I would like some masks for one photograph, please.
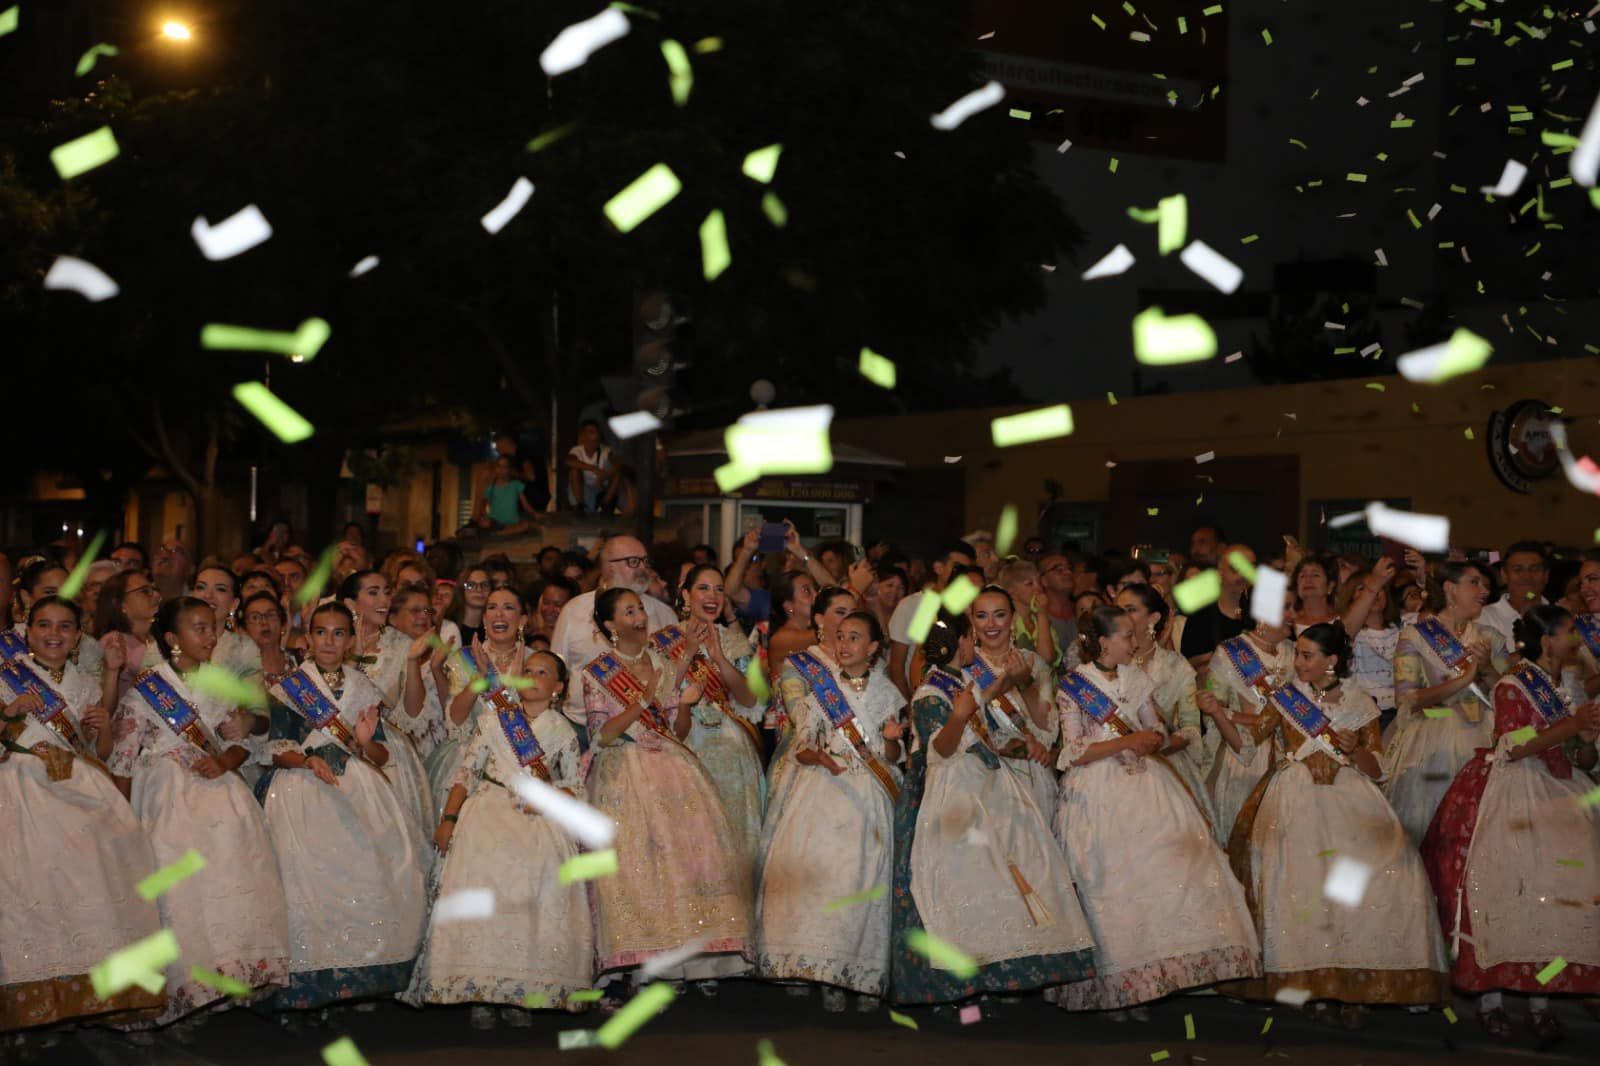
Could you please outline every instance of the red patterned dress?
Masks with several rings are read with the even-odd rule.
[[[1454,779],[1428,830],[1421,849],[1448,938],[1459,950],[1451,975],[1456,988],[1471,993],[1505,990],[1537,994],[1600,994],[1600,836],[1600,806],[1582,802],[1594,783],[1574,769],[1570,753],[1577,740],[1513,762],[1509,753],[1532,738],[1525,730],[1545,731],[1569,715],[1568,702],[1539,666],[1525,662],[1499,680],[1494,689],[1496,747],[1479,750]],[[1542,985],[1537,977],[1558,956],[1566,964]]]

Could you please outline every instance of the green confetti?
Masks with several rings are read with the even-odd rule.
[[[780,228],[785,227],[788,219],[787,208],[779,196],[774,191],[769,191],[763,197],[761,203],[762,210],[773,226]]]
[[[1567,133],[1549,130],[1541,130],[1541,141],[1545,146],[1557,148],[1575,148],[1579,142],[1579,138]]]
[[[243,680],[226,668],[210,663],[202,663],[199,668],[186,679],[198,690],[221,700],[230,707],[267,708],[267,700],[264,690]]]
[[[330,580],[339,545],[333,543],[324,550],[312,572],[305,579],[295,597],[296,606],[305,606],[314,602],[320,598],[324,588]]]
[[[1192,1014],[1186,1014],[1184,1017],[1186,1040],[1194,1040],[1196,1037],[1196,1033],[1194,1021]]]
[[[1379,392],[1386,392],[1386,387],[1384,384],[1375,382],[1370,382],[1365,385],[1367,389]]]
[[[1271,46],[1273,43],[1273,37],[1269,29],[1263,28],[1261,31],[1262,38],[1267,46]]]
[[[1542,986],[1547,984],[1562,972],[1566,968],[1567,964],[1564,958],[1557,956],[1550,961],[1536,976],[1536,980]]]
[[[233,392],[234,398],[281,440],[286,443],[297,443],[311,437],[315,431],[313,425],[277,397],[263,383],[251,381],[235,385]]]
[[[58,146],[49,153],[51,160],[63,180],[68,180],[104,164],[116,158],[120,151],[110,126],[103,126],[92,132]]]
[[[1415,120],[1408,118],[1402,119],[1395,119],[1390,122],[1390,129],[1403,129],[1413,127]]]
[[[1131,206],[1127,208],[1127,215],[1134,220],[1146,224],[1154,224],[1160,219],[1160,211],[1159,207],[1147,209]]]
[[[1196,314],[1164,315],[1160,307],[1152,306],[1133,318],[1133,340],[1136,360],[1147,365],[1170,365],[1210,359],[1215,356],[1217,348],[1215,333],[1202,317]]]
[[[1446,1006],[1443,1010],[1443,1015],[1450,1024],[1456,1024],[1458,1020],[1457,1016],[1451,1007]]]
[[[697,54],[709,54],[721,51],[724,46],[723,38],[713,36],[711,37],[703,38],[694,44],[693,49]]]
[[[1318,858],[1325,858],[1335,856],[1337,853],[1336,849],[1325,849],[1318,852]]]
[[[783,148],[782,144],[773,144],[752,151],[745,156],[741,169],[744,175],[763,184],[769,184],[773,179]]]
[[[715,281],[731,264],[731,252],[728,244],[725,217],[721,209],[712,209],[699,228],[704,278],[708,282]]]
[[[1366,174],[1358,172],[1349,172],[1346,176],[1347,182],[1364,183],[1369,179]]]
[[[568,1000],[575,1003],[589,1003],[598,1002],[603,998],[604,992],[599,989],[583,989],[575,991],[569,995]]]
[[[1308,150],[1308,147],[1306,143],[1300,139],[1291,137],[1287,142],[1304,150]]]
[[[596,1043],[611,1051],[620,1046],[636,1031],[658,1014],[675,999],[677,994],[669,982],[655,982],[642,989],[596,1031]]]
[[[75,70],[76,76],[81,77],[92,70],[100,56],[115,57],[120,54],[120,50],[114,45],[100,43],[91,47],[80,57]]]
[[[1018,529],[1018,512],[1015,505],[1008,503],[1002,508],[996,526],[994,547],[997,555],[1004,557],[1009,553],[1016,540]]]
[[[873,902],[884,897],[888,893],[885,885],[880,884],[868,889],[854,894],[836,898],[827,902],[824,906],[825,912],[831,912]]]
[[[870,382],[886,389],[895,389],[897,380],[896,363],[865,346],[860,351],[858,366],[859,373]]]
[[[921,644],[926,638],[938,614],[940,606],[940,597],[925,595],[919,599],[917,609],[907,628],[908,636],[912,644]]]
[[[974,582],[969,580],[952,581],[946,588],[940,598],[941,607],[950,615],[958,615],[965,611],[976,598],[980,590]]]
[[[1513,731],[1508,734],[1508,738],[1513,744],[1520,745],[1528,742],[1536,738],[1538,734],[1537,728],[1531,725]]]
[[[683,186],[674,172],[665,163],[657,163],[610,199],[603,207],[604,214],[620,232],[625,234],[631,231],[678,195]]]
[[[326,1066],[369,1066],[366,1060],[351,1037],[346,1036],[338,1039],[322,1048],[321,1055]]]
[[[1151,517],[1155,517],[1159,515],[1159,507],[1152,507],[1146,509],[1147,516]]]
[[[1187,19],[1183,16],[1178,16],[1177,23],[1180,35],[1187,33]]]
[[[230,350],[269,351],[293,357],[295,362],[310,362],[331,336],[331,325],[319,316],[305,319],[295,332],[261,330],[240,326],[213,323],[203,326],[200,339],[201,347],[210,350]]]
[[[1227,559],[1232,568],[1252,584],[1256,582],[1257,573],[1255,565],[1239,550],[1229,551]]]
[[[1153,1062],[1161,1062],[1166,1060],[1171,1057],[1169,1051],[1163,1049],[1150,1054],[1150,1060]]]
[[[110,954],[89,972],[95,995],[102,999],[109,999],[133,985],[153,994],[161,991],[165,986],[164,968],[179,957],[180,951],[176,937],[170,929],[163,928],[147,937]]]
[[[1455,57],[1455,65],[1463,67],[1475,65],[1476,61],[1474,57]]]
[[[245,998],[252,995],[253,989],[248,984],[215,971],[196,966],[191,966],[190,973],[191,979],[197,983],[236,998]]]
[[[1125,12],[1130,16],[1137,16],[1137,10],[1131,2],[1131,0],[1123,0],[1122,5]]]
[[[1118,402],[1114,392],[1107,391],[1107,396],[1108,406],[1116,406]]]
[[[14,5],[8,9],[0,13],[0,36],[4,36],[16,31],[19,25],[20,5]]]
[[[1260,1035],[1266,1035],[1272,1027],[1274,1019],[1269,1016],[1266,1020],[1260,1032]]]
[[[1187,198],[1182,193],[1162,198],[1158,203],[1158,252],[1163,256],[1182,247],[1186,241],[1187,223]]]
[[[960,980],[968,980],[978,972],[977,963],[966,953],[921,929],[911,929],[905,935],[906,945],[913,951],[927,958],[932,968],[948,971]]]
[[[1222,4],[1216,4],[1207,7],[1202,10],[1202,15],[1208,17],[1221,13],[1223,9]]]
[[[896,1011],[890,1010],[889,1013],[890,1020],[896,1024],[910,1029],[914,1031],[919,1029],[918,1023],[913,1019]]]
[[[1106,23],[1097,14],[1091,13],[1090,17],[1092,21],[1099,29],[1104,30],[1106,29]]]
[[[1473,430],[1470,426],[1464,429],[1464,436],[1466,440],[1471,441],[1475,440],[1475,435]]]
[[[1426,708],[1423,712],[1424,718],[1435,719],[1446,719],[1454,716],[1454,712],[1451,708],[1445,707]]]
[[[559,884],[568,885],[581,881],[593,880],[613,875],[618,871],[619,867],[615,849],[609,848],[603,850],[575,855],[561,864],[558,871]]]
[[[96,533],[74,566],[68,577],[58,590],[58,595],[65,600],[75,600],[82,588],[87,578],[89,570],[105,541],[107,534],[102,530]]]
[[[1556,861],[1557,865],[1572,868],[1583,868],[1584,864],[1583,860],[1573,859],[1568,859],[1558,858]]]
[[[1192,615],[1196,611],[1217,601],[1221,592],[1221,580],[1218,571],[1211,569],[1184,581],[1173,587],[1172,594],[1175,602],[1184,613]]]
[[[1422,224],[1413,210],[1408,208],[1407,211],[1407,217],[1415,229],[1418,229],[1422,228]]]
[[[1108,170],[1112,173],[1116,173],[1119,165],[1119,161],[1117,157],[1111,157],[1108,164]]]
[[[531,153],[540,151],[562,139],[578,127],[579,123],[575,120],[539,134],[527,143],[526,150]]]
[[[1031,112],[1027,110],[1012,108],[1008,112],[1009,117],[1022,120],[1031,120]]]
[[[1573,67],[1575,62],[1573,59],[1569,58],[1553,63],[1551,67],[1552,72],[1559,71]]]
[[[1254,233],[1241,237],[1240,244],[1250,244],[1259,240],[1259,234]]]
[[[523,1007],[530,1009],[545,1009],[549,1004],[549,999],[545,994],[536,992],[526,994],[523,1001]]]
[[[664,39],[660,45],[660,49],[669,69],[669,87],[676,106],[683,107],[688,101],[693,86],[693,72],[686,51],[678,41],[671,39]]]
[[[137,888],[139,895],[147,901],[153,901],[176,885],[204,869],[207,864],[203,856],[194,849],[190,849],[176,862],[157,870],[139,882]]]
[[[1058,404],[1009,416],[1005,416],[991,420],[992,441],[996,447],[1008,447],[1066,436],[1073,432],[1074,425],[1070,407],[1065,404]]]
[[[771,689],[758,657],[753,656],[745,672],[746,681],[757,702],[763,704],[771,697]]]

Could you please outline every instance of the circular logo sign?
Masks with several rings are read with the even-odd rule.
[[[1492,414],[1489,423],[1487,445],[1491,465],[1499,479],[1508,487],[1519,493],[1530,494],[1533,482],[1551,476],[1559,467],[1559,457],[1550,433],[1550,425],[1560,417],[1551,413],[1548,404],[1538,400],[1524,399]]]

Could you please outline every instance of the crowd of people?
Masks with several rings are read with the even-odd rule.
[[[1037,991],[1060,1008],[1142,1020],[1151,1002],[1191,989],[1301,1005],[1329,1024],[1357,1028],[1374,1005],[1426,1010],[1468,993],[1490,1034],[1513,1037],[1512,1002],[1540,1044],[1560,1039],[1555,1000],[1600,1003],[1600,705],[1600,554],[1555,559],[1545,545],[1520,541],[1494,557],[1322,557],[1286,538],[1269,557],[1203,526],[1183,552],[1144,549],[1098,558],[1029,538],[1007,557],[980,531],[917,561],[888,545],[804,544],[791,525],[783,549],[763,555],[754,529],[731,558],[613,535],[589,553],[546,547],[525,570],[498,556],[466,562],[451,545],[375,558],[349,528],[319,589],[317,560],[279,523],[253,553],[195,563],[182,545],[122,544],[69,579],[68,558],[0,558],[0,607],[15,623],[0,640],[0,1030],[25,1043],[78,1023],[184,1038],[213,1011],[244,1005],[296,1026],[391,997],[412,1005],[469,1004],[472,1026],[527,1025],[536,1011],[615,1007],[649,979],[691,983],[710,996],[726,978],[774,981],[833,1010],[964,1003]],[[108,955],[166,927],[181,946],[161,988],[139,983],[101,998],[88,973]],[[566,876],[586,849],[540,796],[553,788],[614,821],[614,867]],[[1289,577],[1282,609],[1252,614],[1252,580],[1268,565]],[[1215,568],[1221,594],[1186,615],[1174,606],[1175,585]],[[194,852],[205,864],[156,895],[137,886]]]

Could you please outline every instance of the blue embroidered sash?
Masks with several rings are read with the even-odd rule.
[[[64,713],[68,708],[66,701],[36,674],[25,658],[13,658],[0,665],[0,680],[18,697],[31,693],[38,697],[41,706],[31,712],[36,721],[50,729],[64,740],[75,753],[87,755],[87,747],[70,716]]]
[[[628,669],[616,653],[606,652],[599,656],[585,668],[587,673],[613,696],[624,710],[638,701],[644,708],[639,720],[652,730],[678,744],[682,744],[662,711],[650,697],[643,685]]]
[[[1247,638],[1239,635],[1222,643],[1222,649],[1228,660],[1243,681],[1264,700],[1271,691],[1271,678],[1264,663]]]
[[[689,666],[687,676],[701,687],[702,699],[711,702],[721,713],[724,718],[740,726],[754,747],[758,757],[762,751],[762,742],[755,724],[734,710],[731,691],[710,659],[697,653]],[[656,631],[649,639],[658,652],[670,661],[679,663],[686,650],[686,635],[682,627],[672,624]],[[713,630],[714,639],[720,639],[720,634]]]
[[[1570,712],[1566,701],[1544,671],[1531,663],[1523,660],[1511,672],[1528,693],[1536,710],[1547,724],[1553,724],[1569,716]]]
[[[10,629],[0,630],[0,659],[7,662],[21,657],[26,654],[28,649],[26,639],[20,634]]]
[[[1127,735],[1135,731],[1121,716],[1115,702],[1089,679],[1081,668],[1070,672],[1063,677],[1059,686],[1060,690],[1086,714],[1098,724],[1110,726],[1119,736]]]
[[[986,710],[991,711],[997,709],[1006,716],[1013,728],[1024,737],[1030,736],[1026,719],[1011,702],[1008,694],[1004,694],[997,699],[990,701]],[[998,677],[981,656],[975,656],[972,664],[967,668],[976,681],[980,691],[988,689],[999,681]]]
[[[1430,649],[1455,676],[1460,677],[1467,669],[1465,664],[1469,654],[1461,642],[1435,617],[1418,620],[1415,627]],[[1475,725],[1482,717],[1476,703],[1469,700],[1458,703],[1456,709],[1461,710],[1463,719]],[[1471,694],[1477,695],[1475,688]]]
[[[1588,614],[1576,616],[1575,625],[1585,645],[1593,655],[1600,657],[1600,616]]]
[[[206,754],[213,756],[217,755],[206,736],[203,723],[196,708],[179,694],[166,677],[156,670],[150,670],[140,675],[133,683],[133,688],[143,699],[149,708],[178,736],[187,740]]]
[[[537,777],[546,783],[550,783],[551,779],[543,751],[521,706],[520,701],[504,688],[500,686],[489,698],[490,705],[494,710],[503,734],[513,750],[521,767],[528,769]]]
[[[279,686],[290,702],[290,706],[314,728],[325,731],[350,754],[356,755],[382,775],[384,771],[363,752],[352,731],[340,716],[340,709],[315,683],[303,668],[283,678]]]
[[[1348,759],[1331,743],[1332,724],[1325,712],[1291,683],[1281,687],[1272,694],[1270,701],[1282,719],[1293,727],[1309,740],[1315,742],[1324,738],[1330,738],[1317,746],[1343,764],[1348,765]]]
[[[862,735],[854,714],[829,668],[809,652],[798,652],[789,656],[789,660],[806,683],[813,697],[833,726],[845,739],[887,792],[891,802],[898,798],[899,787],[892,774],[871,749]]]
[[[965,680],[941,669],[935,668],[927,673],[923,680],[925,684],[934,688],[949,701],[953,703],[954,699],[963,691],[966,686]]]

